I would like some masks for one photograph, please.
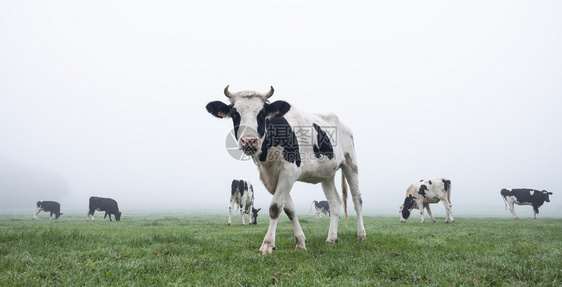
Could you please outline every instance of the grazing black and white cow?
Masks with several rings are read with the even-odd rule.
[[[50,218],[51,220],[54,213],[55,215],[55,219],[57,219],[64,214],[60,212],[60,205],[58,202],[52,201],[38,201],[36,205],[38,207],[37,208],[34,214],[33,219],[38,219],[37,215],[42,211],[46,212],[50,212]]]
[[[118,205],[116,201],[110,198],[94,197],[93,195],[89,200],[88,220],[91,215],[91,221],[94,221],[94,214],[96,210],[101,211],[105,211],[104,220],[109,214],[110,221],[112,221],[111,215],[114,214],[116,221],[120,221],[121,216],[121,212],[119,210]]]
[[[433,222],[437,222],[432,215],[429,204],[442,201],[446,210],[446,216],[445,223],[454,222],[454,220],[451,209],[452,205],[450,200],[451,186],[451,181],[444,178],[436,178],[429,180],[422,180],[413,184],[408,187],[404,203],[400,208],[400,221],[405,223],[409,217],[413,209],[419,209],[421,214],[421,222],[425,223],[424,214],[424,208],[426,209]]]
[[[306,239],[295,212],[295,208],[290,192],[294,183],[298,181],[310,183],[321,183],[325,195],[331,211],[330,226],[326,242],[333,243],[337,241],[338,222],[342,200],[336,190],[334,177],[337,170],[342,168],[342,189],[344,209],[347,218],[347,187],[344,179],[348,179],[357,217],[357,232],[359,241],[365,241],[366,235],[362,215],[362,201],[359,187],[357,162],[351,130],[340,122],[335,114],[311,114],[300,111],[292,105],[284,101],[268,102],[274,91],[273,86],[268,93],[263,94],[253,91],[229,92],[228,85],[223,92],[230,101],[230,105],[219,101],[207,103],[206,110],[217,118],[229,118],[233,120],[234,134],[242,151],[248,156],[252,157],[258,168],[262,182],[266,188],[273,196],[269,209],[270,222],[267,233],[259,250],[263,254],[270,254],[275,247],[276,228],[280,214],[284,211],[292,222],[297,249],[306,250]]]
[[[233,179],[231,186],[231,192],[229,212],[228,225],[229,226],[231,225],[232,211],[235,204],[237,207],[237,212],[239,208],[241,214],[242,220],[242,225],[245,225],[244,214],[249,214],[250,225],[257,224],[257,219],[258,213],[261,209],[257,209],[253,208],[254,200],[254,191],[252,186],[249,181],[242,179]]]
[[[511,212],[515,220],[519,219],[516,215],[514,211],[514,204],[521,205],[532,205],[535,219],[540,218],[539,213],[539,208],[546,202],[550,202],[549,195],[554,194],[545,190],[540,191],[532,189],[520,188],[522,189],[502,189],[500,193],[503,198],[506,205],[506,211],[508,205]]]
[[[311,211],[312,213],[312,209],[314,206],[316,213],[316,219],[321,218],[321,214],[327,215],[329,216],[330,215],[330,211],[328,202],[326,201],[318,201],[314,200],[311,205],[310,213]]]

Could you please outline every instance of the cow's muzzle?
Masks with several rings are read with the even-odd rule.
[[[253,155],[257,152],[258,148],[258,138],[253,136],[244,136],[240,138],[239,142],[239,146],[242,151],[247,155]]]

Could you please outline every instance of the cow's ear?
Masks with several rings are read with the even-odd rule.
[[[206,106],[207,111],[213,115],[214,116],[219,118],[223,118],[230,117],[230,107],[224,103],[220,101],[215,101],[208,103]]]
[[[266,104],[265,107],[265,111],[266,109],[267,116],[282,116],[290,110],[291,106],[288,102],[282,101],[277,101],[270,104]]]

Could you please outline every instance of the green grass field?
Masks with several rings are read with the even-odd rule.
[[[366,217],[367,242],[357,242],[354,218],[350,218],[348,228],[340,221],[339,244],[325,244],[329,219],[318,220],[311,216],[301,216],[300,221],[308,241],[306,251],[296,251],[291,225],[286,216],[279,222],[276,243],[276,249],[272,255],[261,255],[258,251],[266,231],[268,220],[262,216],[258,226],[226,226],[227,215],[148,215],[124,216],[121,222],[98,221],[87,224],[85,216],[62,216],[58,221],[50,220],[43,214],[40,220],[32,221],[30,216],[0,215],[0,286],[156,286],[175,285],[198,286],[265,286],[270,285],[293,286],[349,286],[435,285],[562,286],[562,219],[544,218],[539,220],[525,219],[517,221],[507,218],[456,218],[456,224],[443,224],[444,218],[438,218],[438,223],[420,223],[415,217],[405,224],[399,223],[399,218],[381,217]],[[232,222],[238,222],[239,217],[235,217]]]

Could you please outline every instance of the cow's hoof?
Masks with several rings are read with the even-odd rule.
[[[302,250],[307,251],[306,246],[303,244],[297,244],[295,248],[295,250]]]
[[[326,242],[327,243],[331,244],[336,243],[340,242],[339,241],[338,238],[334,238],[336,239],[327,239]]]
[[[268,242],[264,242],[260,248],[259,250],[263,255],[268,254],[272,254],[272,252],[275,248],[276,247],[272,244]]]
[[[231,226],[231,223],[227,223],[227,226]]]
[[[358,242],[362,242],[366,241],[366,235],[362,235],[364,236],[358,236]]]

